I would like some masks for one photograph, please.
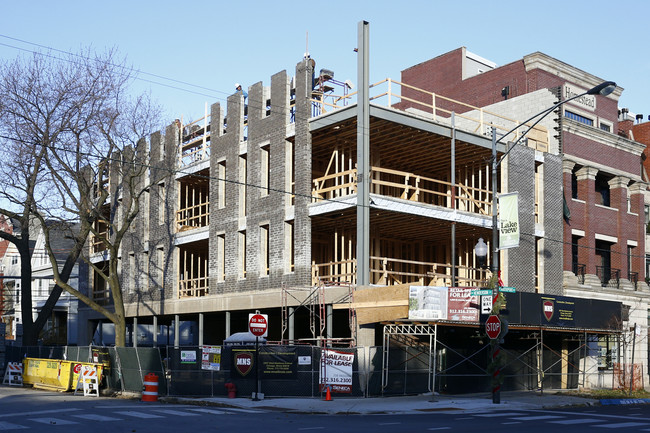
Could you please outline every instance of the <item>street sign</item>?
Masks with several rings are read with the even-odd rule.
[[[470,293],[471,296],[475,296],[492,295],[492,289],[479,289],[481,290],[475,289],[477,290],[471,290]]]
[[[268,315],[264,314],[249,314],[249,331],[257,337],[266,337],[268,329]]]
[[[492,297],[490,296],[481,296],[481,314],[490,314],[492,311],[493,306],[492,301]]]
[[[487,320],[485,326],[488,337],[493,340],[498,338],[501,331],[501,321],[497,315],[490,315]]]
[[[507,293],[516,293],[516,288],[514,287],[501,287],[500,286],[499,291]]]

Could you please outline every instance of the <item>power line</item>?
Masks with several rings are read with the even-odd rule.
[[[137,76],[137,74],[142,74],[165,80],[224,95],[229,96],[234,93],[227,92],[220,90],[214,89],[161,75],[155,74],[132,68],[127,68],[121,65],[107,62],[99,59],[95,59],[70,52],[39,44],[0,34],[0,37],[6,38],[35,46],[51,51],[62,53],[68,56],[91,61],[100,61],[105,64],[122,69],[122,75],[127,76],[131,76],[132,71],[136,73],[134,79],[152,84],[160,85],[161,86],[222,101],[226,101],[226,98],[182,88],[174,85],[162,83]],[[72,60],[55,56],[41,52],[3,43],[0,43],[0,46],[4,46],[38,55],[46,56],[53,59],[70,63],[74,63]],[[261,107],[267,101],[260,100],[256,100],[249,98],[249,103],[259,103]],[[306,120],[309,118],[304,116],[301,120]],[[284,112],[274,111],[277,113],[284,114]],[[272,113],[275,109],[271,107]]]
[[[170,170],[170,172],[178,173],[208,180],[214,180],[248,186],[273,192],[306,198],[313,199],[312,195],[303,194],[240,181],[219,178],[211,175],[207,176],[181,170]],[[103,62],[109,65],[124,70],[124,75],[129,75],[133,72],[176,83],[229,96],[230,93],[183,81],[157,74],[155,74],[132,68],[127,68],[121,65],[108,62]],[[0,33],[0,37],[31,45],[51,51],[86,60],[96,61],[99,59],[94,59],[70,52],[12,37]],[[217,99],[224,100],[224,97],[216,97],[212,95],[146,79],[136,76],[135,79],[146,82],[186,92]],[[15,49],[49,57],[60,61],[71,62],[71,60],[3,43],[0,43],[0,45]],[[135,163],[145,168],[166,169],[158,166],[137,162]],[[40,143],[30,143],[10,137],[0,135],[1,138],[22,142],[25,144],[40,145]],[[553,239],[544,237],[544,239],[569,245],[573,243],[562,240]],[[524,169],[519,164],[510,162],[509,169]],[[340,203],[340,201],[332,199],[323,198],[319,201]],[[102,158],[102,157],[88,153],[85,156],[96,158]],[[67,149],[52,147],[55,150],[68,152]],[[305,120],[312,117],[299,117],[300,120]],[[597,249],[585,246],[578,246],[581,248]],[[362,207],[367,205],[354,204],[357,207]],[[633,255],[637,257],[645,257],[645,253],[643,256],[639,255]],[[521,232],[524,234],[532,236],[536,235]],[[265,103],[265,101],[252,101],[254,102]],[[108,158],[113,162],[115,159]],[[284,114],[287,112],[283,111],[280,113]],[[368,128],[365,133],[369,133]]]

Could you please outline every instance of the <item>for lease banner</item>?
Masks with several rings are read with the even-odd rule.
[[[347,393],[351,393],[352,389],[352,377],[354,354],[327,349],[322,352],[323,362],[321,362],[320,375],[320,381],[321,387],[329,385],[332,392]]]

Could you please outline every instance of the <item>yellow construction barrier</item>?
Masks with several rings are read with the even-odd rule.
[[[99,363],[85,363],[73,361],[50,359],[24,358],[23,384],[30,384],[35,387],[61,391],[67,391],[76,386],[81,369],[83,365],[93,366],[97,372],[98,381],[101,382],[103,368],[103,364]]]

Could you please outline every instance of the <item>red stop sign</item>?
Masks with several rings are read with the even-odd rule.
[[[501,321],[497,315],[490,315],[487,320],[485,324],[486,332],[490,339],[497,339],[501,331]]]
[[[258,337],[266,335],[267,331],[267,315],[257,314],[250,314],[249,317],[249,331],[254,335]]]

